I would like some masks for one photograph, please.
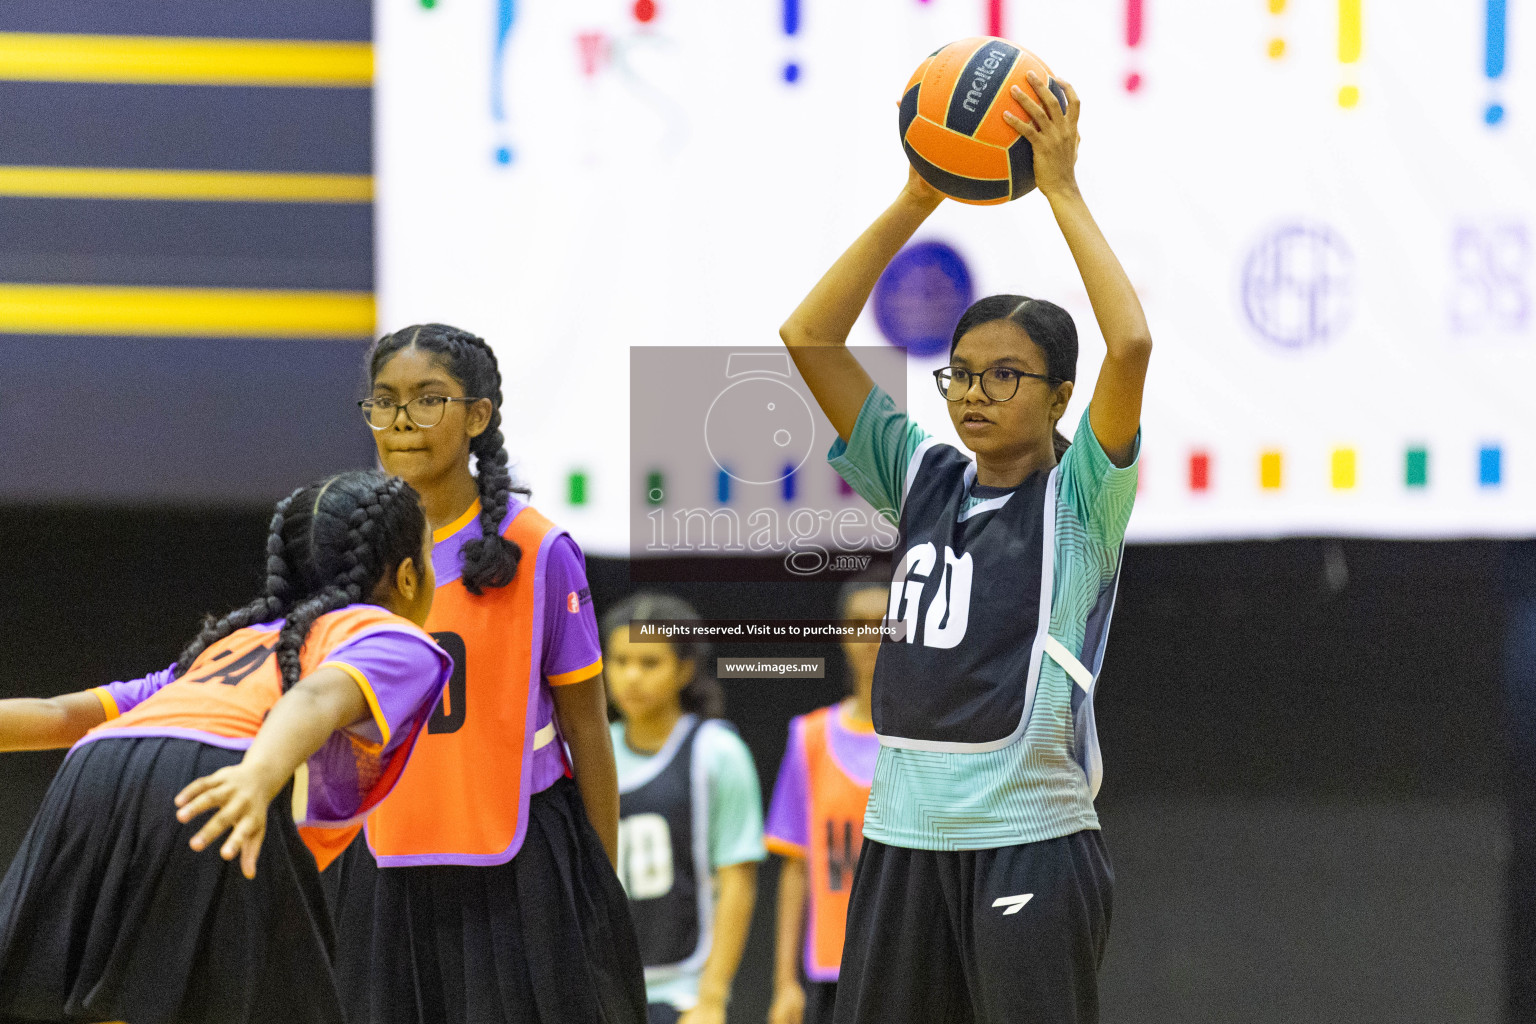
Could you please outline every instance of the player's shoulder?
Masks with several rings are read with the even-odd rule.
[[[548,539],[551,552],[564,543],[579,558],[582,552],[566,529],[535,506],[514,493],[508,496],[508,509],[500,524],[500,533],[505,538],[519,543]]]
[[[700,723],[695,743],[711,770],[722,769],[728,770],[745,765],[756,771],[750,751],[734,725],[725,719],[709,718]]]

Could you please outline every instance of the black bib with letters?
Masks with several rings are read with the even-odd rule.
[[[882,641],[874,675],[873,716],[875,731],[890,745],[942,750],[1001,743],[1022,727],[1043,611],[1048,615],[1050,595],[1047,537],[1054,522],[1054,476],[1037,472],[1013,489],[976,488],[981,504],[962,512],[974,478],[974,463],[950,445],[935,443],[923,454],[900,514],[901,557],[892,581],[888,621],[905,623],[905,639]]]

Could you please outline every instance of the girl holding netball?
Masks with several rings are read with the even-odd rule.
[[[862,824],[879,745],[871,722],[871,695],[878,644],[846,639],[842,645],[850,676],[850,695],[839,703],[793,718],[790,724],[788,745],[775,784],[765,832],[767,848],[782,858],[778,888],[774,993],[768,1024],[831,1024],[853,876],[862,844]],[[879,624],[885,615],[889,588],[887,574],[853,580],[842,587],[840,615],[846,623]]]
[[[603,625],[609,690],[617,718],[611,729],[621,778],[620,873],[630,900],[645,968],[650,1024],[723,1024],[732,983],[744,949],[755,898],[757,864],[764,859],[761,801],[756,771],[747,748],[731,726],[722,720],[723,694],[711,671],[711,645],[692,641],[641,641],[631,634],[631,621],[698,622],[698,614],[685,602],[668,594],[640,593],[620,603],[605,616]]]
[[[819,404],[839,434],[828,459],[875,508],[898,510],[900,542],[887,616],[905,635],[880,644],[871,711],[881,745],[865,820],[865,844],[854,882],[834,1019],[841,1024],[902,1020],[1097,1021],[1097,973],[1107,938],[1112,878],[1093,803],[1101,772],[1091,704],[1118,577],[1124,533],[1135,495],[1140,411],[1151,342],[1139,301],[1074,181],[1079,103],[1069,84],[1058,106],[1036,75],[1029,76],[1041,105],[1017,87],[1011,93],[1028,117],[1003,116],[1032,145],[1035,178],[1074,257],[1107,346],[1095,391],[1068,448],[1057,444],[1055,429],[1073,394],[1078,341],[1071,316],[1053,303],[1010,294],[981,299],[965,313],[954,332],[949,364],[934,374],[969,455],[929,437],[892,404],[843,345],[882,269],[943,199],[914,172],[897,199],[834,264],[780,330]]]
[[[344,1019],[331,968],[333,938],[316,867],[345,846],[364,814],[390,792],[453,667],[451,660],[422,629],[434,592],[426,519],[411,487],[377,472],[353,472],[300,489],[279,504],[271,523],[265,591],[250,604],[206,625],[173,665],[149,676],[47,700],[0,700],[0,750],[43,749],[73,745],[0,888],[0,1021],[131,1021],[135,1024],[295,1021],[337,1024]],[[217,856],[203,851],[228,831]]]
[[[369,354],[370,397],[360,403],[383,465],[419,490],[432,531],[437,593],[427,627],[455,657],[457,669],[392,797],[370,817],[364,842],[355,842],[328,877],[338,904],[338,978],[355,1024],[464,1022],[637,1023],[645,1017],[642,969],[625,897],[612,866],[617,853],[618,791],[607,721],[599,641],[581,551],[566,533],[513,493],[500,426],[501,380],[495,356],[485,340],[453,327],[428,323],[383,337]]]

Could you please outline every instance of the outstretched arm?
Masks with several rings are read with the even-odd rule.
[[[83,691],[50,698],[19,698],[0,701],[0,752],[67,748],[80,740],[88,731],[106,720],[106,710],[95,692]]]
[[[299,681],[275,703],[241,762],[189,783],[175,798],[177,820],[185,823],[210,810],[218,809],[189,842],[199,852],[226,831],[230,833],[219,852],[227,862],[239,856],[244,877],[253,879],[264,836],[269,805],[302,763],[320,749],[332,732],[369,718],[369,705],[354,675],[337,666],[324,666]]]
[[[944,198],[910,168],[908,182],[895,202],[843,253],[781,327],[780,336],[823,411],[844,441],[850,438],[860,409],[874,382],[845,346],[847,337],[885,267]]]
[[[1016,85],[1012,94],[1033,120],[1027,121],[1007,111],[1003,118],[1033,146],[1036,183],[1048,201],[1080,272],[1107,349],[1089,410],[1090,424],[1101,446],[1116,465],[1127,466],[1135,456],[1134,444],[1140,421],[1143,390],[1152,344],[1142,307],[1128,278],[1089,211],[1075,180],[1080,102],[1071,84],[1059,81],[1068,99],[1065,113],[1056,102],[1036,103]],[[1032,71],[1028,79],[1038,95],[1049,96],[1045,84]]]

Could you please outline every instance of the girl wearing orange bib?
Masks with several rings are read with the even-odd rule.
[[[337,1024],[344,1018],[331,967],[334,941],[316,870],[339,850],[396,782],[452,670],[451,658],[421,629],[434,594],[425,518],[415,494],[402,480],[362,472],[341,475],[297,491],[278,506],[270,527],[266,591],[250,604],[208,624],[171,667],[146,677],[47,700],[0,700],[0,750],[72,747],[0,889],[0,1021],[250,1022],[275,1020]],[[200,852],[228,830],[219,858]]]
[[[643,980],[633,927],[612,862],[617,841],[617,784],[606,718],[597,630],[580,550],[565,532],[513,494],[500,425],[500,374],[487,343],[456,328],[424,324],[381,338],[369,358],[371,397],[361,403],[384,465],[420,490],[432,528],[438,592],[427,628],[454,656],[457,669],[394,793],[370,817],[365,834],[327,874],[339,923],[338,974],[353,1024],[436,1024],[440,1022],[637,1022],[644,1019]]]
[[[768,1024],[827,1024],[832,1018],[854,870],[862,845],[862,827],[879,745],[871,722],[871,694],[878,643],[844,641],[843,647],[850,673],[850,697],[836,705],[821,708],[791,720],[788,744],[773,792],[765,832],[766,848],[782,858],[779,880],[774,994]],[[850,582],[843,587],[841,614],[844,621],[881,622],[889,590],[884,578]]]

